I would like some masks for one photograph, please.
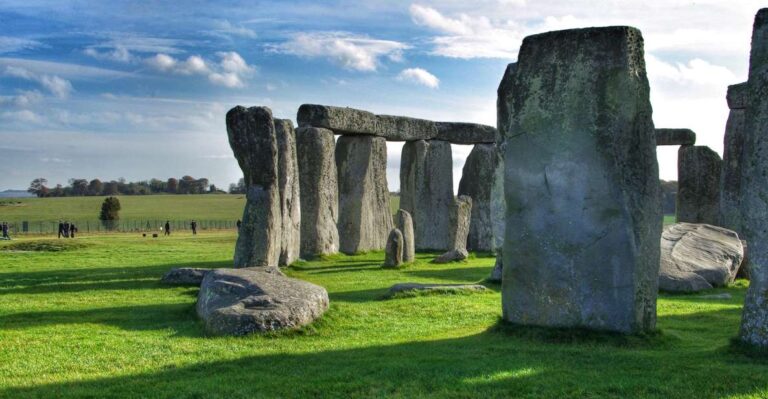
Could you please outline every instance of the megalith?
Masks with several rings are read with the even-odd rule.
[[[449,218],[450,208],[453,202],[452,152],[449,142],[438,140],[420,140],[406,142],[403,146],[401,158],[400,179],[400,207],[410,213],[412,217],[415,236],[415,249],[420,250],[446,250],[450,248],[449,239],[450,229]]]
[[[504,132],[506,149],[504,153],[506,213],[502,290],[503,319],[512,323],[558,327],[577,327],[626,333],[655,329],[662,216],[654,128],[644,58],[643,39],[639,29],[616,26],[550,32],[526,37],[520,49],[517,65],[508,89],[509,124]]]
[[[466,159],[458,189],[458,195],[465,195],[472,198],[472,210],[466,249],[473,251],[490,251],[494,249],[493,217],[491,212],[492,190],[496,169],[499,163],[499,158],[496,154],[498,149],[495,144],[476,144]]]
[[[263,266],[270,267],[277,267],[280,257],[282,238],[282,223],[280,197],[278,178],[278,144],[271,110],[266,107],[247,107],[237,106],[229,111],[226,116],[226,123],[229,142],[238,163],[243,172],[246,189],[246,202],[234,256],[234,266],[238,268]]]
[[[678,151],[678,189],[676,199],[676,216],[677,222],[701,223],[717,225],[719,220],[720,206],[720,184],[722,161],[719,155],[707,146],[681,146]]]
[[[282,229],[281,250],[279,260],[279,265],[289,265],[298,259],[300,255],[300,228],[301,222],[300,199],[300,186],[295,133],[292,122],[287,119],[274,119],[278,148],[278,178],[282,223]]]
[[[311,257],[316,255],[337,253],[339,248],[339,237],[337,227],[338,203],[338,191],[336,165],[334,156],[335,144],[333,132],[326,129],[310,127],[300,127],[296,131],[298,166],[299,164],[301,225],[300,240],[301,255]]]
[[[694,145],[696,141],[696,134],[692,130],[683,128],[659,128],[655,129],[656,139],[656,146],[670,146],[677,145],[677,146],[684,145],[682,146]]]
[[[473,199],[465,195],[460,195],[454,198],[449,214],[450,232],[449,239],[450,249],[467,249],[467,243],[470,227],[471,215],[474,211],[474,203]]]
[[[396,216],[396,226],[400,231],[403,236],[404,245],[403,250],[403,262],[407,263],[415,261],[415,248],[413,222],[410,213],[402,209],[399,209]]]
[[[741,194],[741,175],[742,155],[744,139],[744,122],[747,104],[746,97],[747,82],[728,86],[727,100],[730,111],[725,128],[720,198],[720,221],[718,225],[737,232],[741,231],[741,217],[739,205]]]
[[[740,181],[741,199],[739,203],[742,224],[740,234],[747,242],[749,247],[749,265],[750,283],[745,300],[740,331],[741,341],[763,348],[768,347],[768,229],[765,224],[768,219],[768,143],[768,7],[758,11],[754,21],[747,88],[747,104],[744,122],[744,139],[741,157],[741,177]]]
[[[338,177],[339,199],[338,230],[340,251],[347,254],[384,249],[386,245],[388,236],[393,227],[393,220],[389,204],[390,200],[386,176],[386,140],[380,137],[368,136],[340,136],[336,144],[335,158]]]
[[[385,252],[385,258],[384,267],[389,268],[400,266],[403,262],[404,246],[404,239],[403,235],[399,229],[393,228],[389,234],[386,245]]]

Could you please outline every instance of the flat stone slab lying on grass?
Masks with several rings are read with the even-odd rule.
[[[479,284],[433,284],[411,283],[399,283],[392,286],[387,293],[386,297],[391,297],[399,293],[410,292],[423,292],[446,293],[451,293],[459,291],[484,291],[488,288]]]
[[[197,314],[204,321],[206,332],[219,335],[242,335],[298,328],[312,322],[323,314],[328,309],[329,301],[327,292],[324,288],[311,283],[287,277],[276,268],[261,268],[225,269],[217,269],[207,274],[203,280],[197,302]]]
[[[170,285],[197,286],[200,286],[206,274],[214,269],[204,268],[199,268],[184,267],[180,268],[174,268],[164,274],[161,280],[162,283]]]

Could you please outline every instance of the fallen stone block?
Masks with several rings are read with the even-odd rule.
[[[163,284],[189,286],[200,286],[205,275],[213,269],[203,268],[193,268],[184,267],[180,268],[174,268],[167,272],[162,276],[161,281]]]
[[[417,292],[455,293],[463,291],[478,292],[488,290],[485,286],[478,284],[433,284],[411,283],[399,283],[392,286],[387,293],[388,298],[400,293]]]

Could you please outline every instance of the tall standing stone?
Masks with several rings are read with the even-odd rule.
[[[400,174],[400,207],[412,215],[415,234],[415,246],[417,250],[444,250],[449,249],[449,214],[453,199],[452,155],[449,142],[437,140],[419,140],[404,143],[402,151]]]
[[[768,7],[758,11],[754,21],[747,93],[747,105],[744,123],[744,140],[741,156],[741,165],[742,173],[740,182],[741,198],[740,205],[742,219],[742,234],[749,246],[749,265],[750,283],[745,300],[740,331],[740,337],[744,342],[764,348],[768,347],[768,223],[768,149]]]
[[[497,154],[497,148],[495,144],[476,144],[468,156],[464,166],[458,190],[458,195],[465,195],[472,198],[472,210],[467,245],[467,250],[480,251],[492,251],[494,248],[493,217],[491,212],[492,192],[496,170],[499,164],[499,158]]]
[[[415,259],[415,248],[413,222],[410,213],[402,209],[399,209],[396,216],[396,224],[398,228],[403,236],[404,245],[403,254],[403,262],[413,262]]]
[[[449,244],[451,245],[449,249],[461,249],[466,250],[471,220],[471,216],[474,211],[474,200],[468,196],[460,195],[454,199],[449,215],[450,227]]]
[[[677,222],[701,223],[717,225],[719,220],[720,206],[720,184],[722,161],[717,153],[706,146],[681,146],[678,152],[678,188],[676,200],[676,214]]]
[[[240,230],[235,249],[234,260],[234,267],[256,267],[260,266],[277,267],[280,257],[282,234],[282,225],[280,196],[278,180],[278,145],[271,110],[266,107],[254,107],[248,108],[237,106],[229,111],[226,116],[227,131],[230,145],[243,172],[247,198]]]
[[[336,165],[334,154],[335,143],[333,132],[326,129],[310,127],[302,127],[296,130],[297,150],[300,182],[301,228],[300,238],[301,255],[310,257],[316,255],[337,253],[339,248],[339,237],[337,227],[338,203],[338,191]]]
[[[390,199],[386,176],[386,140],[380,137],[368,136],[341,136],[337,141],[335,153],[336,167],[338,173],[339,205],[338,227],[340,246],[340,251],[347,254],[384,249],[386,245],[388,236],[393,227],[393,221],[389,203]]]
[[[641,32],[631,27],[605,27],[551,32],[527,37],[523,42],[509,89],[509,125],[506,131],[505,186],[507,211],[502,290],[503,318],[512,323],[559,327],[579,327],[628,333],[653,330],[655,326],[662,217],[656,148]]]
[[[281,250],[279,260],[279,265],[289,265],[298,259],[300,254],[300,229],[301,222],[300,199],[300,186],[295,133],[292,122],[287,119],[274,119],[278,148],[278,170],[282,225],[282,231]]]
[[[742,217],[740,212],[739,203],[741,196],[741,189],[742,155],[744,139],[744,123],[747,103],[746,98],[747,82],[735,85],[728,86],[727,98],[730,111],[726,126],[724,138],[723,163],[721,179],[720,216],[720,221],[718,225],[737,232],[741,234]]]

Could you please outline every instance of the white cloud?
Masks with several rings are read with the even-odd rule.
[[[462,13],[454,18],[447,17],[435,9],[430,7],[414,4],[409,9],[413,22],[418,25],[427,27],[441,34],[431,39],[433,46],[432,54],[446,57],[467,59],[474,58],[504,58],[511,59],[516,58],[518,49],[524,36],[523,28],[511,20],[495,22],[485,16],[472,16]]]
[[[426,70],[421,68],[407,68],[400,72],[398,76],[398,80],[408,81],[416,83],[433,89],[439,87],[439,80],[437,77]]]
[[[176,66],[177,60],[171,56],[163,53],[159,53],[154,56],[146,59],[145,58],[145,63],[151,67],[160,71],[170,71]]]
[[[213,83],[230,88],[239,88],[245,86],[239,75],[231,72],[227,72],[225,73],[213,73],[208,76],[209,80]]]
[[[79,80],[96,80],[100,81],[109,78],[118,78],[135,77],[136,75],[130,73],[108,69],[80,65],[76,64],[46,61],[28,60],[27,59],[0,57],[0,67],[20,68],[26,70],[30,73],[37,75],[43,75],[47,74],[59,76],[66,79]]]
[[[250,39],[253,39],[257,37],[256,31],[239,25],[236,26],[227,20],[219,20],[221,21],[216,21],[214,25],[215,29],[213,32],[215,33],[227,35],[238,36]]]
[[[6,66],[4,75],[20,78],[26,80],[37,82],[44,88],[57,97],[63,99],[67,98],[73,90],[72,84],[67,80],[55,75],[39,74],[36,73],[24,68],[15,66]]]
[[[195,55],[189,57],[184,61],[178,64],[179,72],[183,74],[204,74],[209,72],[208,66],[206,62],[202,57]]]
[[[42,118],[37,114],[29,110],[19,110],[15,111],[7,111],[0,113],[0,119],[13,123],[34,124],[38,124],[43,122],[43,118]]]
[[[215,54],[221,58],[220,65],[223,70],[231,73],[240,74],[251,73],[253,70],[237,52],[218,52]]]
[[[96,59],[112,61],[126,63],[134,62],[136,58],[128,49],[122,46],[116,46],[113,50],[109,51],[100,51],[93,47],[86,48],[84,51],[85,54]]]
[[[396,41],[373,39],[366,36],[359,36],[341,32],[318,32],[314,33],[298,33],[291,40],[276,46],[270,47],[273,51],[310,58],[326,58],[346,69],[371,72],[376,71],[380,64],[380,59],[385,57],[392,61],[399,62],[402,58],[402,51],[410,47],[405,44]]]
[[[201,57],[196,55],[191,56],[183,61],[177,59],[167,54],[159,53],[152,57],[145,59],[145,63],[155,69],[162,72],[186,75],[205,75],[211,83],[230,88],[241,88],[246,86],[245,80],[255,72],[255,67],[248,65],[246,61],[236,52],[217,52],[218,61],[207,61]]]
[[[42,45],[40,42],[33,40],[23,38],[6,36],[0,36],[0,54],[9,53],[32,48],[38,47]]]

